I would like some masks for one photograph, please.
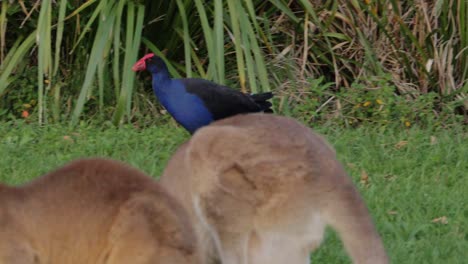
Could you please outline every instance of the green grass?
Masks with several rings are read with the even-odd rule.
[[[23,125],[8,127],[3,124],[0,129],[0,166],[1,172],[0,181],[15,184],[22,183],[76,158],[93,156],[110,157],[127,162],[139,168],[152,175],[159,175],[170,156],[181,142],[188,138],[188,133],[169,125],[154,127],[142,130],[135,129],[131,126],[125,126],[119,129],[113,128],[101,129],[86,127],[80,127],[71,131],[67,126],[53,125],[42,127],[35,125]]]
[[[433,133],[415,128],[401,131],[380,131],[362,128],[357,130],[324,131],[336,149],[339,157],[347,167],[347,171],[352,175],[369,207],[393,263],[464,263],[468,257],[468,209],[467,205],[468,175],[468,137],[464,129],[444,130]],[[334,246],[322,247],[313,258],[318,263],[343,263],[346,259],[345,254],[336,252],[338,241],[332,234],[328,239]],[[364,170],[368,174],[369,182],[367,188],[359,181]],[[434,219],[445,216],[449,224],[433,223]],[[407,140],[407,145],[397,148],[397,144]]]
[[[325,135],[336,149],[340,159],[345,165],[365,199],[374,218],[393,263],[462,263],[468,259],[468,220],[467,194],[468,186],[468,139],[463,127],[450,130],[431,131],[414,128],[407,130],[391,130],[381,131],[375,128],[362,128],[351,130],[320,128],[320,132]],[[20,184],[38,176],[66,162],[79,157],[100,156],[110,157],[127,162],[154,176],[159,175],[168,159],[180,143],[188,138],[188,134],[180,128],[171,124],[143,129],[137,129],[131,126],[125,126],[120,129],[108,128],[79,127],[73,130],[65,126],[56,125],[43,127],[31,124],[22,124],[2,123],[0,127],[0,181],[12,184]],[[334,233],[328,232],[325,242],[312,258],[314,263],[345,263],[349,261]],[[367,186],[360,181],[364,170],[369,178]],[[432,222],[439,217],[446,217],[448,223]],[[63,139],[66,135],[71,139]]]

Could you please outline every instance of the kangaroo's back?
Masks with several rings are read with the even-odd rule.
[[[0,263],[56,263],[113,263],[157,263],[171,263],[176,260],[191,263],[198,263],[194,247],[195,239],[187,214],[177,201],[152,179],[140,171],[117,161],[105,159],[83,159],[68,164],[24,185],[17,187],[0,187],[0,221],[4,219],[3,225],[0,225]]]
[[[187,207],[192,207],[193,214],[206,234],[210,235],[214,246],[223,263],[308,263],[309,255],[321,242],[326,225],[330,225],[338,232],[348,252],[355,263],[388,263],[385,251],[363,201],[341,165],[337,160],[334,151],[323,138],[292,119],[273,115],[257,114],[249,114],[236,116],[218,121],[197,131],[191,139],[178,155],[177,166],[168,166],[162,177],[162,184],[173,175],[178,175],[179,181],[174,177],[172,184],[186,185],[191,197],[177,195]]]

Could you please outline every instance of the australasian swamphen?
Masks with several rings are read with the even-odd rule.
[[[195,78],[190,78],[172,79],[169,73],[167,66],[161,58],[151,53],[141,58],[132,68],[133,71],[139,71],[148,70],[152,75],[152,85],[154,93],[160,102],[176,121],[192,134],[199,128],[208,124],[215,120],[221,119],[238,114],[256,112],[273,112],[271,108],[271,104],[268,100],[274,95],[270,92],[250,95],[207,80]]]

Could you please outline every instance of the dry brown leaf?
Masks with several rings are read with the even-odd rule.
[[[70,136],[66,135],[64,136],[63,137],[64,140],[69,142],[74,143],[74,141]]]
[[[446,216],[441,216],[443,217],[439,217],[432,220],[432,223],[437,223],[444,224],[444,225],[448,224],[448,220]]]
[[[397,176],[392,174],[388,174],[384,175],[384,178],[387,180],[391,181],[396,180]]]
[[[396,145],[395,143],[395,148],[400,149],[406,145],[407,145],[408,141],[402,141],[398,142]]]
[[[361,173],[360,181],[362,183],[360,184],[367,185],[365,186],[369,185],[369,177],[366,171],[362,170]]]

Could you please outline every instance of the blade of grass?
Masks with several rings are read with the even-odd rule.
[[[64,19],[66,11],[67,1],[68,0],[62,0],[59,4],[59,15],[57,25],[56,37],[55,46],[55,53],[54,66],[53,75],[56,75],[60,65],[59,60],[60,62],[60,54],[64,28]]]
[[[262,29],[257,22],[257,13],[256,15],[254,4],[252,0],[244,0],[249,16],[249,18],[255,29],[256,33],[261,37],[257,38],[260,39],[264,42],[263,43],[270,53],[273,53],[273,49],[269,43],[266,34],[264,33]]]
[[[252,58],[251,50],[250,41],[247,35],[248,34],[246,30],[242,30],[242,44],[245,50],[244,51],[245,59],[247,67],[247,76],[249,80],[250,91],[253,93],[257,93],[258,91],[256,76],[253,57]],[[244,17],[243,18],[242,12],[239,12],[240,21],[243,21]]]
[[[214,36],[216,55],[215,59],[216,61],[216,70],[218,74],[218,82],[223,85],[225,84],[225,63],[224,56],[225,58],[224,49],[224,33],[223,28],[224,24],[223,19],[223,0],[214,0]]]
[[[191,42],[189,34],[189,29],[188,25],[187,16],[184,4],[183,5],[182,0],[176,0],[179,10],[181,19],[182,19],[183,30],[184,50],[185,59],[186,75],[189,78],[193,77],[192,76],[191,63],[191,53],[190,42]]]
[[[2,1],[1,6],[2,8],[0,14],[0,64],[3,64],[4,58],[5,48],[6,36],[7,22],[7,18],[6,16],[9,5],[8,1]]]
[[[13,55],[13,54],[18,48],[24,39],[24,38],[20,36],[14,43],[10,48],[8,52],[0,65],[0,74],[2,73],[4,68],[8,65]]]
[[[0,77],[0,96],[2,95],[10,83],[8,78],[9,78],[14,68],[22,62],[24,62],[24,58],[30,50],[35,43],[36,33],[37,31],[35,30],[25,39],[21,43],[17,49],[13,47],[6,56],[7,60],[5,60],[5,67],[2,63],[2,69]]]
[[[113,65],[113,74],[114,88],[115,98],[119,98],[120,94],[120,89],[119,89],[121,85],[120,78],[120,53],[121,43],[120,39],[121,25],[122,16],[125,3],[125,1],[119,1],[117,8],[116,15],[116,19],[114,27],[115,33],[114,31],[113,48],[114,49],[112,67]]]
[[[299,18],[295,15],[294,14],[291,9],[282,2],[283,1],[277,0],[270,0],[271,3],[276,6],[279,10],[286,15],[295,23],[299,23]]]
[[[267,92],[271,90],[268,78],[265,61],[264,60],[263,53],[258,43],[256,35],[249,18],[245,13],[239,12],[240,15],[245,18],[240,20],[242,24],[242,28],[247,31],[247,36],[251,45],[251,52],[253,53],[255,60],[256,72],[262,88],[261,91]],[[259,92],[252,89],[252,92],[256,93]]]
[[[105,49],[107,41],[109,40],[109,35],[111,34],[115,19],[115,12],[111,11],[116,8],[112,8],[108,15],[103,16],[103,20],[100,21],[94,40],[93,44],[89,58],[84,81],[82,86],[80,92],[79,96],[72,114],[71,125],[76,125],[83,110],[84,105],[94,80],[95,75],[97,66],[102,59],[102,55]],[[107,9],[111,9],[108,5],[107,4]],[[106,1],[102,1],[103,4]]]
[[[100,1],[96,8],[89,19],[87,23],[83,29],[81,34],[80,35],[69,53],[72,54],[76,48],[77,48],[79,43],[81,42],[85,35],[89,33],[92,25],[95,20],[102,11],[102,9],[106,8],[107,6],[107,1]],[[75,14],[79,14],[80,13],[75,11],[70,15],[67,18],[67,19],[71,17]],[[88,1],[87,3],[83,4],[84,6],[85,4],[89,5],[88,2],[94,2],[96,1]],[[77,9],[81,10],[81,7]]]
[[[67,20],[79,14],[88,7],[95,3],[98,0],[88,0],[79,7],[76,9],[69,15],[64,19]]]
[[[239,16],[237,8],[237,4],[238,0],[227,0],[230,14],[231,24],[233,35],[232,39],[234,43],[238,72],[241,87],[241,91],[245,93],[246,92],[245,81],[246,83],[244,58],[242,47],[242,40],[241,36]]]
[[[249,81],[250,91],[253,93],[258,93],[257,78],[259,75],[256,69],[254,60],[252,56],[253,50],[252,46],[253,46],[251,37],[249,36],[251,33],[251,25],[246,12],[240,1],[235,1],[238,16],[239,20],[240,28],[242,28],[241,36],[242,46],[244,48],[243,53],[245,57],[245,60],[247,68],[247,77]]]
[[[133,42],[131,43],[130,50],[131,54],[128,60],[124,65],[129,73],[128,79],[127,94],[130,95],[133,93],[134,82],[135,80],[135,73],[131,69],[134,63],[134,59],[137,59],[139,47],[141,42],[141,38],[143,27],[145,11],[145,5],[137,5],[137,11],[136,24],[133,37]],[[131,102],[130,98],[127,102],[127,114],[130,115],[131,107]]]
[[[459,11],[457,14],[458,25],[458,29],[460,37],[460,50],[459,54],[460,58],[466,58],[460,60],[461,78],[462,82],[468,83],[468,58],[468,43],[468,22],[467,18],[468,14],[468,4],[466,0],[458,0],[458,6],[457,10]],[[465,104],[468,105],[468,102]],[[468,109],[466,106],[465,109]]]
[[[109,34],[102,35],[103,38],[107,38],[104,41],[104,47],[100,55],[101,58],[98,63],[96,72],[98,92],[98,109],[102,111],[102,109],[100,106],[100,101],[103,100],[104,90],[104,82],[106,71],[103,70],[106,64],[107,58],[109,54],[112,43],[113,38],[112,37],[114,31],[113,29],[114,25],[112,25]],[[103,10],[99,15],[100,18],[99,21],[103,21],[107,19],[110,15],[115,17],[115,8],[116,4],[112,1],[106,0],[102,0],[105,2]],[[94,98],[93,93],[93,88],[97,85],[92,85],[88,91],[86,96],[87,100]]]
[[[51,79],[54,79],[54,83],[55,82],[57,73],[60,66],[60,62],[61,46],[63,38],[64,26],[64,16],[65,18],[67,0],[62,0],[59,4],[59,13],[56,31],[55,52],[54,62],[52,66],[53,68]],[[54,99],[52,102],[52,113],[54,121],[58,123],[60,116],[60,89],[61,84],[55,83],[54,85]]]
[[[365,64],[368,64],[368,69],[369,71],[373,71],[375,75],[380,76],[384,75],[384,71],[381,64],[377,58],[375,57],[375,53],[371,46],[371,45],[362,32],[357,27],[356,31],[357,30],[359,36],[360,42],[364,47],[365,55],[366,57]]]
[[[108,71],[105,70],[107,65],[108,65],[107,61],[113,44],[113,36],[115,33],[115,27],[120,28],[120,24],[113,24],[111,32],[108,36],[108,40],[107,40],[102,54],[102,58],[99,62],[97,71],[98,83],[99,92],[98,93],[98,108],[103,115],[105,90],[106,86],[105,84],[110,82],[106,82],[108,75]],[[116,7],[113,14],[117,19],[118,12]],[[104,19],[105,17],[101,18]]]
[[[216,72],[215,62],[216,54],[214,44],[213,35],[213,31],[208,22],[208,19],[204,5],[204,3],[200,0],[194,0],[201,24],[207,48],[209,63],[208,67],[207,74],[208,79],[211,79],[217,82],[221,81],[216,79],[220,76]]]
[[[207,78],[207,73],[206,73],[200,60],[196,53],[196,52],[192,47],[191,52],[191,56],[194,64],[197,69],[197,70],[199,74],[202,78]]]
[[[104,92],[105,86],[104,75],[104,70],[106,62],[106,60],[102,59],[104,60],[99,61],[98,68],[97,66],[98,93],[98,108],[101,112],[101,114],[104,107]]]
[[[137,13],[135,18],[135,7],[134,3],[130,1],[127,5],[127,20],[126,39],[125,43],[126,51],[124,59],[122,84],[120,96],[117,103],[116,110],[113,119],[114,126],[122,123],[125,111],[128,116],[130,116],[131,110],[131,97],[133,90],[135,74],[131,69],[132,66],[136,60],[138,55],[138,49],[140,45],[145,9],[144,5],[137,5]]]
[[[44,78],[50,78],[52,55],[51,52],[51,4],[50,0],[45,0],[41,2],[41,6],[38,23],[38,29],[36,38],[38,45],[38,121],[40,125],[48,120],[46,114],[47,110],[47,106],[44,97],[45,93],[44,88],[44,84],[46,84],[46,89],[49,90],[50,88],[50,81],[46,82]]]

